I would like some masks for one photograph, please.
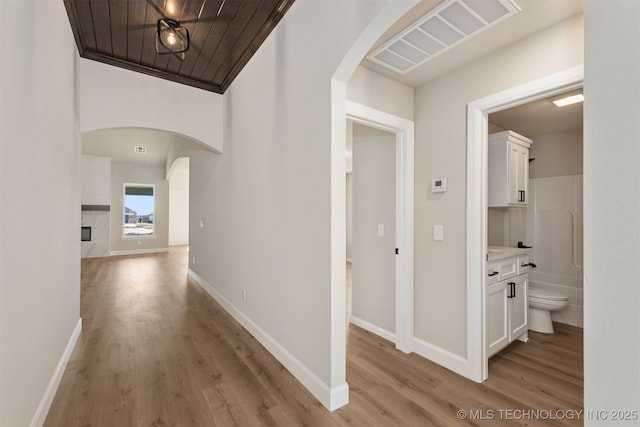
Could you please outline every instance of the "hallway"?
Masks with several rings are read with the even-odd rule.
[[[529,344],[515,343],[490,361],[490,377],[484,384],[476,384],[414,354],[406,355],[397,351],[392,344],[352,325],[348,332],[347,378],[351,389],[349,405],[330,414],[245,330],[187,276],[187,247],[173,247],[168,254],[82,259],[82,311],[83,329],[46,420],[45,426],[278,426],[477,425],[496,425],[502,409],[580,410],[582,406],[582,329],[558,325],[555,335],[532,334]],[[493,410],[494,420],[458,420],[458,409],[468,414],[476,410]],[[550,425],[549,420],[511,419],[499,425]],[[556,420],[554,425],[582,425],[582,419]]]

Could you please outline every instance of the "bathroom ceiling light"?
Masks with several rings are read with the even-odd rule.
[[[554,105],[558,107],[562,107],[584,101],[584,97],[583,94],[576,94],[578,95],[574,95],[562,98],[552,101]]]
[[[367,56],[367,59],[401,74],[408,72],[431,59],[521,11],[520,7],[513,0],[485,0],[481,1],[467,0],[447,0],[408,27]]]

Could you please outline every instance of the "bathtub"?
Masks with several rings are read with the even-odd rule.
[[[526,211],[527,236],[533,247],[530,259],[537,267],[530,270],[529,277],[529,285],[537,288],[559,292],[569,296],[569,307],[552,314],[552,320],[583,328],[583,226],[582,203],[582,175],[530,179],[530,203]]]

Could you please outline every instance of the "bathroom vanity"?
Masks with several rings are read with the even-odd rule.
[[[529,256],[531,249],[525,248],[495,247],[489,247],[487,258],[487,281],[486,305],[487,321],[487,357],[490,357],[516,339],[526,342],[528,338],[528,284]]]

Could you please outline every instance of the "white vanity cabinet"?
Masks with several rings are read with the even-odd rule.
[[[528,263],[528,257],[512,257],[489,262],[487,269],[487,292],[486,296],[487,330],[487,357],[490,357],[505,347],[516,338],[527,342],[528,320],[528,275],[520,263]]]
[[[488,144],[488,207],[513,207],[524,206],[528,205],[529,157],[529,150],[533,140],[527,138],[512,131],[506,131],[489,135]]]

